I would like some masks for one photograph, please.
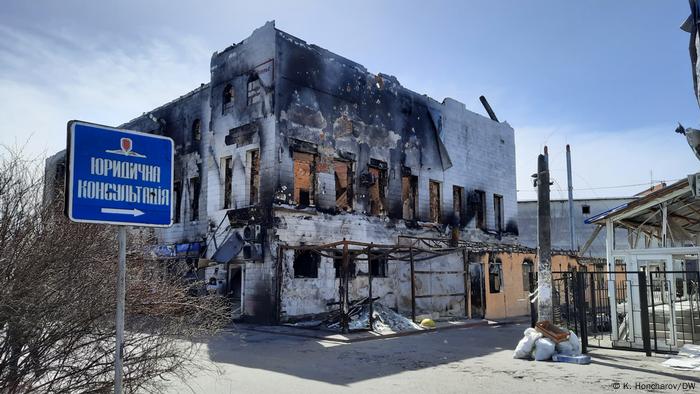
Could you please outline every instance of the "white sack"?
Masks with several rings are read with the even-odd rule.
[[[555,350],[555,343],[548,338],[539,338],[535,343],[535,348],[533,353],[534,359],[538,361],[542,361],[551,359],[552,355],[553,355]]]

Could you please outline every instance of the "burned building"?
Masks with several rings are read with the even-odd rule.
[[[455,236],[467,241],[516,242],[517,220],[514,131],[509,124],[467,110],[463,104],[448,97],[441,102],[403,87],[394,76],[371,73],[359,64],[279,30],[270,21],[241,42],[212,55],[210,82],[119,127],[168,136],[174,139],[176,148],[173,227],[155,230],[164,245],[197,245],[208,280],[236,300],[238,314],[263,320],[284,319],[324,312],[337,297],[338,269],[333,258],[286,249],[279,246],[319,245],[346,240],[383,245],[396,244],[398,236]],[[372,270],[375,294],[400,310],[406,303],[407,266],[380,261],[371,265],[369,260],[352,265],[356,293],[363,292],[363,275]],[[444,310],[465,308],[466,299],[442,300]],[[437,280],[431,286],[451,286],[450,281]],[[451,281],[462,287],[466,282],[459,276]],[[461,265],[462,257],[453,258]]]

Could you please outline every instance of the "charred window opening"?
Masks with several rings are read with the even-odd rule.
[[[430,213],[430,218],[431,222],[435,223],[439,223],[441,219],[441,206],[440,183],[436,181],[431,180],[429,183],[429,191]]]
[[[473,201],[476,220],[476,227],[485,230],[486,228],[486,196],[484,191],[478,190],[474,190],[474,201]]]
[[[402,190],[403,212],[403,219],[408,220],[414,220],[417,218],[418,206],[418,176],[410,175],[402,175]]]
[[[296,250],[294,256],[293,269],[295,278],[318,278],[318,270],[320,262],[320,255],[309,250]]]
[[[459,186],[453,186],[453,212],[455,223],[460,225],[462,224],[463,210],[463,200],[464,188]]]
[[[523,290],[529,292],[531,288],[532,280],[532,276],[534,272],[534,263],[529,259],[525,259],[522,265],[522,270]]]
[[[494,193],[493,199],[494,197],[494,216],[496,231],[501,232],[504,230],[504,226],[503,203],[503,196]]]
[[[195,221],[199,219],[199,202],[201,186],[200,179],[199,177],[192,177],[189,182],[190,190],[190,220]]]
[[[340,278],[342,272],[343,252],[339,250],[334,252],[334,260],[333,258],[335,273],[335,278]],[[348,269],[348,273],[349,273],[348,277],[352,278],[356,278],[356,264],[354,260],[349,256]]]
[[[60,162],[56,164],[53,180],[54,189],[57,195],[63,191],[65,180],[65,172],[66,170],[64,162]]]
[[[590,215],[591,210],[590,209],[590,205],[582,205],[582,214],[585,215]]]
[[[173,223],[179,223],[181,219],[180,216],[181,207],[182,193],[182,183],[179,181],[175,181],[173,185],[174,199],[175,203],[173,219]]]
[[[380,75],[376,75],[375,78],[375,85],[377,88],[378,89],[382,89],[384,86],[384,80]]]
[[[200,119],[195,119],[192,125],[192,137],[194,142],[200,142],[201,140],[201,132],[200,127],[201,129],[201,124]]]
[[[249,191],[250,189],[249,198],[249,205],[256,205],[259,201],[260,174],[259,168],[260,164],[259,149],[249,151],[250,163],[250,176]]]
[[[348,135],[352,135],[353,131],[353,124],[351,119],[346,115],[342,115],[339,119],[339,124],[342,137],[343,136]]]
[[[352,162],[337,160],[334,163],[335,182],[336,202],[336,207],[340,210],[348,211],[352,210],[353,201],[352,188]]]
[[[233,162],[232,157],[228,157],[223,159],[224,175],[224,194],[223,208],[227,209],[231,208],[232,204],[232,186],[233,166]]]
[[[385,255],[372,254],[369,261],[369,270],[372,277],[387,277],[388,261]]]
[[[261,90],[262,86],[261,86],[259,77],[257,73],[252,74],[247,83],[247,105],[251,105],[257,103],[261,101]]]
[[[314,186],[315,182],[315,177],[316,155],[310,153],[298,152],[293,152],[294,170],[294,201],[301,207],[309,206],[314,204],[314,200],[315,190]]]
[[[235,93],[233,86],[229,83],[229,84],[225,85],[223,92],[223,108],[225,109],[230,106],[234,103]]]
[[[376,216],[384,215],[386,212],[386,199],[387,177],[387,164],[381,161],[372,159],[369,164],[368,171],[369,177],[367,177],[366,183],[369,183],[369,210],[371,215]]]
[[[502,288],[502,264],[500,259],[496,257],[495,261],[490,261],[489,266],[489,283],[490,293],[500,293]]]

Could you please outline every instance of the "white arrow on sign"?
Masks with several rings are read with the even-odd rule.
[[[105,208],[101,208],[101,213],[120,214],[132,215],[136,217],[136,216],[140,216],[144,214],[144,212],[134,208],[135,209],[125,209]]]

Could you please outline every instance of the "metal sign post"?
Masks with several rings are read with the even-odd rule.
[[[126,226],[119,226],[118,234],[119,248],[118,263],[117,286],[116,332],[115,363],[115,394],[122,394],[123,366],[124,328],[125,293],[126,259]]]
[[[115,373],[115,393],[121,394],[123,389],[123,370],[126,268],[126,238],[127,226],[168,227],[172,225],[173,211],[173,185],[174,141],[167,137],[119,129],[78,121],[69,121],[68,126],[67,172],[65,213],[73,222],[111,224],[118,225],[118,241],[119,245],[117,287]]]

